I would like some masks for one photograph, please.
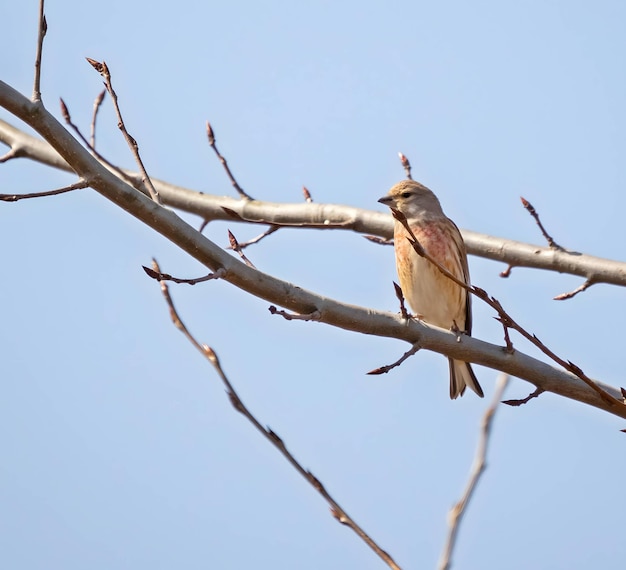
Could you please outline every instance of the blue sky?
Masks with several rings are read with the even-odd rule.
[[[58,97],[65,99],[75,121],[87,130],[93,101],[102,84],[84,57],[107,61],[129,127],[151,175],[207,193],[233,195],[229,183],[206,143],[204,122],[211,120],[218,143],[242,186],[257,199],[297,203],[306,184],[316,202],[342,203],[382,211],[376,200],[404,176],[396,152],[409,156],[416,178],[433,189],[459,227],[542,245],[536,225],[519,204],[521,194],[533,203],[559,244],[601,257],[624,259],[626,157],[625,7],[622,2],[401,2],[367,5],[357,2],[181,2],[169,6],[112,0],[106,4],[48,2],[42,87],[44,100],[58,115]],[[333,521],[325,504],[231,407],[215,374],[171,325],[158,288],[140,269],[155,255],[165,271],[184,276],[201,275],[203,268],[94,192],[88,191],[0,206],[3,278],[1,282],[0,437],[3,453],[0,469],[0,564],[7,568],[383,568],[382,564],[350,531]],[[444,542],[447,511],[460,495],[469,471],[486,402],[470,395],[452,403],[448,398],[447,362],[439,355],[421,352],[389,375],[369,378],[364,372],[395,360],[407,347],[396,340],[364,337],[313,323],[287,322],[268,313],[267,304],[221,282],[172,289],[179,311],[199,340],[213,346],[241,396],[262,423],[271,426],[344,507],[405,568],[434,567]],[[616,417],[545,394],[523,408],[498,409],[487,469],[463,523],[454,560],[459,568],[621,568],[626,553],[623,492],[625,427]],[[582,283],[574,277],[515,268],[509,280],[498,278],[502,265],[471,257],[471,276],[553,349],[606,383],[624,386],[621,324],[626,313],[623,289],[599,285],[565,303],[551,298]],[[393,252],[348,233],[282,230],[246,252],[258,268],[299,285],[354,304],[395,311]],[[0,78],[29,95],[31,91],[38,5],[33,0],[4,6]],[[25,162],[0,164],[0,193],[48,190],[74,181],[70,176]],[[100,116],[99,150],[126,168],[134,166],[107,101]],[[475,304],[473,335],[498,344],[502,333],[488,308]],[[205,233],[224,246],[228,227],[243,241],[259,229],[216,222]],[[497,372],[475,367],[489,400]],[[523,398],[533,387],[513,379],[506,396]],[[514,336],[515,346],[536,356],[536,352]]]

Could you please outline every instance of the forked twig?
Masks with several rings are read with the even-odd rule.
[[[89,186],[87,182],[83,180],[81,180],[73,184],[53,190],[47,191],[24,194],[0,194],[0,201],[10,202],[14,202],[25,199],[45,197],[50,196],[57,195],[75,190],[87,188]]]
[[[146,170],[139,153],[137,141],[132,137],[126,128],[118,102],[117,95],[112,85],[111,75],[107,64],[90,58],[86,58],[90,64],[104,79],[105,86],[111,97],[118,121],[118,127],[122,133],[133,155],[142,175],[142,183],[146,186],[151,197],[157,204],[161,204],[160,197]]]
[[[249,200],[253,198],[247,194],[241,187],[236,180],[233,175],[224,156],[217,150],[215,135],[210,123],[207,120],[206,125],[206,129],[208,141],[210,146],[213,150],[221,163],[232,185],[238,193],[241,198]]]
[[[41,102],[41,68],[44,38],[47,32],[47,23],[44,10],[44,0],[40,0],[39,5],[39,12],[38,35],[35,64],[35,65],[32,100],[34,102]]]
[[[200,344],[188,330],[177,313],[166,282],[161,280],[161,290],[170,311],[170,315],[174,324],[185,336],[194,347],[212,364],[224,385],[231,404],[239,412],[277,449],[300,475],[320,494],[330,507],[331,514],[341,523],[351,528],[391,569],[401,570],[391,556],[378,545],[346,512],[327,491],[319,479],[310,471],[303,467],[287,448],[283,440],[272,430],[263,426],[244,404],[222,368],[216,353],[212,348],[205,344]],[[153,259],[153,271],[157,274],[161,274],[160,268],[157,262]]]
[[[498,379],[493,399],[490,405],[485,412],[481,422],[481,433],[475,457],[466,487],[461,498],[450,511],[448,517],[448,536],[438,566],[438,570],[449,570],[451,563],[451,559],[462,518],[469,502],[473,495],[480,478],[486,467],[486,457],[492,424],[497,407],[509,380],[509,375],[501,374]]]
[[[61,113],[67,125],[71,127],[76,134],[85,145],[91,151],[92,155],[118,175],[122,179],[134,187],[138,187],[136,181],[129,175],[120,168],[113,164],[97,151],[90,141],[83,134],[79,127],[72,121],[68,106],[66,104],[62,98],[59,99],[60,103]]]

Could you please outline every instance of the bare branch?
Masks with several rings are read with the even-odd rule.
[[[520,197],[522,203],[524,207],[531,215],[534,218],[542,233],[542,234],[548,243],[550,247],[560,250],[565,251],[565,249],[556,243],[552,237],[548,234],[540,220],[539,216],[535,209],[530,202],[527,201],[524,197]]]
[[[208,141],[210,146],[213,150],[221,163],[232,185],[239,194],[240,198],[248,200],[253,200],[251,196],[250,196],[243,190],[234,177],[230,169],[226,160],[217,148],[214,132],[208,120],[206,123],[206,129]]]
[[[330,507],[331,513],[338,521],[352,529],[389,567],[397,570],[401,570],[391,556],[378,545],[347,513],[328,492],[324,486],[314,474],[304,468],[287,448],[283,440],[272,430],[263,426],[245,405],[225,373],[214,350],[206,344],[200,344],[189,331],[181,319],[175,307],[166,282],[161,280],[161,290],[169,308],[171,318],[174,324],[185,336],[189,341],[213,366],[224,385],[231,403],[236,410],[245,416],[248,421],[277,449],[302,477],[308,481],[324,499]],[[157,275],[162,275],[158,263],[154,259],[152,271]]]
[[[67,125],[70,126],[79,138],[90,150],[92,155],[98,159],[103,164],[137,189],[141,186],[135,182],[137,181],[124,171],[110,162],[96,150],[92,143],[85,137],[79,127],[72,121],[68,106],[62,98],[60,98],[60,103],[61,113]],[[95,127],[95,113],[91,125]]]
[[[133,138],[127,130],[119,107],[117,95],[112,85],[111,75],[106,62],[99,62],[90,58],[85,58],[90,64],[104,79],[105,86],[111,97],[118,121],[118,127],[122,133],[133,155],[142,175],[142,182],[148,189],[150,196],[157,204],[161,204],[161,200],[159,194],[151,180],[146,170],[139,153],[137,141]]]
[[[204,221],[203,226],[212,221],[234,219],[224,209],[238,213],[237,222],[300,228],[313,228],[321,230],[338,229],[377,236],[390,244],[393,233],[393,219],[388,214],[339,204],[303,203],[275,203],[243,200],[205,193],[152,179],[165,205],[200,216]],[[505,263],[513,267],[526,267],[580,276],[597,283],[626,286],[626,263],[582,254],[578,254],[492,236],[468,230],[461,230],[469,254]],[[25,133],[0,119],[0,141],[10,146],[12,150],[10,158],[24,157],[60,169],[73,172],[72,168],[49,143]],[[128,179],[136,179],[138,174],[128,171]]]
[[[466,336],[459,342],[456,335],[448,331],[414,321],[409,321],[391,313],[360,307],[330,299],[248,267],[213,243],[169,209],[162,208],[109,171],[92,156],[44,107],[35,104],[0,80],[0,105],[40,133],[68,163],[72,169],[102,195],[166,238],[213,271],[225,270],[223,279],[251,294],[301,315],[319,311],[321,322],[344,329],[377,336],[397,338],[412,344],[419,342],[422,348],[441,353],[458,360],[468,361],[494,368],[526,380],[545,390],[591,405],[619,417],[626,418],[626,406],[610,404],[571,372],[567,372],[517,351],[509,355],[499,346]],[[226,215],[221,208],[227,204],[248,217],[248,206],[254,209],[259,203],[231,200],[214,203],[212,207],[225,219]],[[369,212],[373,219],[380,219],[383,225],[390,225],[391,216]],[[300,207],[325,213],[328,207],[319,208],[318,204],[299,204]],[[602,389],[620,398],[619,390],[598,382]],[[359,218],[359,226],[365,219]]]
[[[38,36],[36,53],[34,79],[33,88],[32,101],[36,103],[41,102],[41,70],[43,47],[44,38],[47,32],[47,23],[44,10],[44,0],[40,0],[39,5],[39,13]]]
[[[497,407],[509,380],[508,374],[501,374],[498,379],[492,402],[485,412],[481,422],[481,433],[475,457],[466,487],[460,500],[449,512],[448,521],[449,530],[446,542],[438,566],[438,570],[449,570],[451,563],[451,559],[462,518],[473,495],[482,474],[486,468],[486,457],[492,424]]]
[[[60,188],[54,190],[39,192],[24,194],[0,194],[0,201],[10,202],[14,202],[25,199],[45,197],[50,196],[57,195],[79,189],[83,189],[89,186],[85,181],[81,180],[71,185]]]

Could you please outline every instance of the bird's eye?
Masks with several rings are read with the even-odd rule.
[[[401,194],[402,197],[406,199],[407,198],[409,198],[412,194],[411,192],[407,191]]]

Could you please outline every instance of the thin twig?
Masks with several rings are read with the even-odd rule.
[[[370,235],[365,235],[361,237],[363,237],[369,241],[370,241],[379,245],[394,245],[394,241],[393,238],[384,238],[376,236]]]
[[[494,317],[494,319],[501,323],[503,327],[503,332],[505,343],[505,351],[511,354],[513,354],[515,350],[509,334],[509,327],[508,322],[504,321],[501,317]]]
[[[317,310],[304,314],[299,314],[289,313],[283,310],[279,310],[272,304],[268,309],[272,315],[277,315],[281,316],[286,320],[320,321],[321,313]]]
[[[160,197],[146,170],[139,153],[137,141],[133,138],[127,130],[119,107],[117,95],[112,85],[111,75],[107,65],[104,61],[100,62],[90,58],[86,58],[90,64],[104,79],[105,86],[111,97],[118,121],[118,127],[122,133],[133,155],[142,175],[142,183],[146,186],[151,197],[157,204],[161,204]]]
[[[395,282],[393,282],[395,294],[399,301],[401,314],[404,319],[409,319],[410,315],[406,308],[405,304],[405,300],[403,292],[400,286]]]
[[[213,150],[221,163],[232,185],[236,190],[242,199],[253,200],[251,196],[250,196],[243,190],[234,177],[230,169],[226,160],[217,148],[215,136],[213,129],[208,120],[206,123],[206,129],[208,141],[210,146]]]
[[[405,171],[407,178],[407,179],[412,180],[411,170],[411,166],[408,158],[401,152],[398,153],[402,165]]]
[[[39,5],[39,13],[38,36],[36,52],[35,67],[33,89],[32,102],[41,102],[41,69],[44,38],[47,32],[47,23],[44,10],[44,0],[40,0]]]
[[[3,163],[15,158],[19,158],[19,156],[20,156],[16,147],[11,147],[4,155],[0,156],[0,163]]]
[[[161,280],[161,290],[169,308],[171,318],[174,324],[185,336],[194,347],[212,364],[224,385],[230,401],[234,408],[245,416],[248,421],[277,449],[302,477],[308,481],[324,499],[330,507],[331,514],[341,523],[349,527],[391,568],[395,570],[401,570],[391,556],[378,545],[345,511],[328,492],[318,478],[310,471],[303,467],[287,448],[283,440],[272,430],[263,426],[244,404],[224,371],[214,350],[206,344],[200,344],[188,330],[177,313],[166,282]],[[153,259],[153,271],[157,274],[161,274],[158,263]]]
[[[560,294],[554,297],[553,300],[565,300],[569,299],[573,297],[579,293],[584,291],[594,284],[594,281],[587,279],[582,285],[573,290],[569,292]]]
[[[510,264],[506,267],[506,269],[501,272],[500,272],[499,276],[503,278],[508,278],[511,274],[512,270],[514,266]]]
[[[451,563],[451,559],[462,518],[469,502],[473,495],[479,480],[486,467],[486,457],[492,423],[497,407],[509,380],[509,375],[501,374],[498,379],[493,399],[490,405],[485,412],[481,422],[481,433],[475,457],[466,487],[460,500],[450,511],[448,517],[448,536],[438,566],[438,570],[449,570]]]
[[[251,245],[255,244],[259,242],[266,237],[274,233],[281,228],[281,226],[271,225],[266,231],[251,239],[247,241],[242,243],[238,243],[239,249],[242,250]],[[227,249],[233,249],[231,244]]]
[[[87,188],[89,185],[85,180],[81,180],[73,184],[53,190],[47,191],[23,194],[0,194],[0,201],[10,202],[14,202],[25,199],[36,198],[58,195],[75,190]]]
[[[71,127],[78,137],[90,151],[93,156],[113,171],[122,179],[132,186],[136,188],[137,184],[135,179],[120,168],[110,162],[93,147],[91,142],[87,140],[87,139],[78,126],[72,121],[68,106],[66,104],[62,98],[60,98],[60,103],[61,113],[67,125]]]
[[[459,279],[428,254],[421,245],[409,225],[405,215],[395,208],[391,208],[393,217],[401,223],[407,231],[410,237],[408,239],[416,253],[429,261],[442,273],[458,285],[477,297],[494,309],[498,314],[498,319],[504,326],[515,330],[555,362],[575,375],[592,389],[609,405],[625,406],[625,404],[610,394],[585,374],[582,369],[570,361],[566,361],[551,350],[535,335],[528,332],[511,317],[504,309],[499,301],[494,296],[490,297],[484,289],[470,285]]]
[[[541,395],[545,391],[540,388],[536,388],[533,392],[526,397],[522,399],[514,399],[502,401],[502,403],[514,407],[518,407],[527,403],[531,400]]]
[[[157,272],[153,269],[143,266],[142,267],[143,269],[149,277],[159,281],[171,281],[175,283],[193,285],[215,279],[218,279],[224,276],[226,272],[223,268],[219,268],[218,270],[203,277],[186,279],[181,278],[177,278],[169,274]]]
[[[369,233],[389,239],[393,233],[393,221],[385,214],[339,204],[251,202],[202,193],[152,178],[166,205],[197,215],[207,222],[225,219],[223,205],[239,212],[239,221],[267,225],[277,224],[282,227],[313,228],[320,230],[347,230],[362,234]],[[564,252],[545,246],[540,246],[487,235],[463,229],[462,234],[469,254],[519,267],[540,269],[580,276],[598,283],[626,286],[626,263],[568,251]],[[48,142],[28,134],[0,119],[0,142],[12,147],[0,161],[20,157],[73,173],[73,168]],[[138,174],[132,173],[133,186],[137,187]]]
[[[530,214],[534,218],[542,233],[542,234],[548,243],[551,248],[557,249],[561,251],[565,251],[565,249],[556,243],[552,237],[548,234],[540,220],[539,216],[535,209],[530,202],[527,201],[524,197],[520,197],[522,203],[524,207]]]
[[[377,368],[370,371],[365,374],[370,375],[379,375],[387,373],[394,368],[400,365],[407,359],[417,353],[421,348],[419,343],[416,343],[396,361],[394,363]]]
[[[235,251],[247,265],[251,267],[256,269],[253,263],[246,257],[241,248],[237,240],[230,230],[228,230],[228,235],[231,249]]]
[[[97,115],[105,97],[106,89],[103,89],[99,94],[94,101],[92,117],[91,126],[90,147],[95,150],[96,144],[96,127]]]

